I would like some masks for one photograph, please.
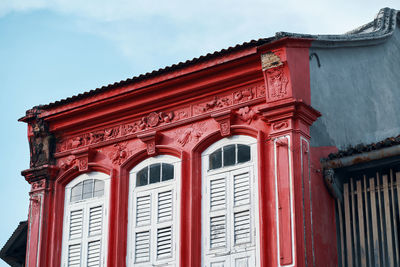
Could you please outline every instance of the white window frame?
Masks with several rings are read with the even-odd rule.
[[[129,192],[128,215],[128,226],[127,249],[127,266],[150,266],[171,266],[167,264],[173,261],[175,266],[179,266],[180,238],[180,221],[181,207],[180,203],[181,193],[181,159],[168,155],[160,155],[146,159],[137,165],[130,171],[129,182]],[[172,232],[173,240],[172,259],[158,260],[157,264],[153,264],[150,258],[150,262],[139,263],[135,263],[135,220],[135,195],[139,195],[143,192],[153,191],[156,192],[163,191],[169,188],[174,191],[173,198],[174,204],[172,208],[173,210]],[[142,169],[156,163],[166,163],[174,166],[174,179],[166,181],[162,181],[157,183],[136,187],[136,174]],[[151,227],[151,244],[155,243],[155,227]],[[156,253],[154,246],[150,246],[150,257]],[[155,211],[155,207],[151,206],[152,218],[154,218]]]
[[[216,142],[203,151],[201,158],[202,158],[202,210],[201,219],[202,223],[201,238],[202,251],[201,252],[201,266],[209,266],[205,256],[209,251],[208,247],[209,235],[208,231],[209,217],[206,215],[208,211],[208,206],[206,194],[206,190],[208,182],[207,176],[221,175],[226,172],[232,173],[249,167],[253,177],[251,181],[252,191],[251,208],[252,212],[251,219],[252,228],[256,231],[251,235],[252,243],[255,244],[255,266],[259,266],[260,258],[259,205],[258,174],[258,168],[257,139],[249,136],[239,135],[235,135],[220,140]],[[209,155],[218,149],[230,144],[241,144],[250,146],[251,159],[247,162],[237,164],[232,166],[222,167],[210,170],[209,167]],[[235,266],[233,262],[229,262],[226,254],[223,249],[216,249],[213,259],[221,258],[219,262],[224,263],[224,266]],[[233,223],[230,223],[232,229],[226,229],[226,233],[228,238],[227,243],[227,247],[230,247],[229,240],[233,240]],[[241,255],[246,256],[246,249],[235,251],[235,255],[240,258]],[[227,211],[232,213],[231,220],[233,220],[233,210]],[[228,186],[227,190],[231,190]]]
[[[63,227],[62,249],[61,266],[68,266],[68,249],[69,245],[68,241],[69,235],[69,217],[71,211],[81,208],[89,208],[97,205],[102,204],[104,208],[102,225],[101,246],[102,255],[101,256],[101,266],[107,266],[108,238],[108,224],[109,218],[108,213],[110,202],[109,204],[110,186],[110,176],[99,172],[91,172],[89,173],[82,174],[71,181],[65,188],[64,212]],[[79,183],[91,179],[100,180],[104,182],[104,192],[103,196],[90,198],[72,202],[70,200],[72,188]],[[83,245],[83,249],[81,246],[81,262],[86,262],[87,256],[87,243],[90,242],[90,237],[87,238],[83,237],[81,242]],[[88,229],[89,220],[87,219],[87,211],[84,220],[83,230]]]

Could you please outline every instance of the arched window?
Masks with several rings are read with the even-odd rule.
[[[62,248],[62,266],[68,267],[83,266],[106,266],[108,213],[109,197],[109,177],[103,173],[92,172],[94,173],[83,174],[76,178],[65,187],[65,201]]]
[[[134,168],[130,173],[129,206],[128,233],[128,266],[178,266],[179,230],[179,200],[180,166],[180,160],[171,156],[162,155],[145,160]]]
[[[212,145],[202,153],[202,266],[216,267],[231,266],[245,266],[252,267],[259,266],[258,246],[259,242],[257,237],[258,227],[257,160],[257,150],[256,139],[245,136],[233,136],[221,140]]]

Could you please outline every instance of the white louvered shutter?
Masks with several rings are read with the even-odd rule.
[[[69,222],[68,226],[69,230],[68,241],[68,247],[67,266],[76,267],[81,266],[82,256],[82,246],[81,242],[84,229],[84,208],[69,211]]]
[[[174,266],[174,252],[175,248],[174,243],[174,221],[175,217],[174,210],[174,200],[176,196],[173,186],[162,186],[157,188],[153,188],[149,190],[137,190],[134,195],[134,210],[135,214],[134,219],[135,223],[134,234],[134,245],[133,260],[136,266],[149,266],[149,264],[161,264],[167,266]]]
[[[232,240],[231,255],[231,266],[238,267],[250,267],[255,266],[256,247],[255,242],[254,212],[255,200],[251,198],[255,193],[253,188],[255,183],[251,167],[246,167],[231,172],[230,176],[232,180],[233,191],[231,200],[233,205],[232,209],[233,213],[230,213],[234,216],[231,220],[232,224],[232,232],[231,236]]]
[[[109,177],[100,173],[90,173],[82,175],[65,187],[65,194],[66,198],[65,203],[62,250],[62,267],[104,267],[106,263],[107,237],[107,210],[109,183]],[[78,190],[73,191],[74,188],[81,188],[80,195]]]
[[[162,190],[157,192],[157,237],[156,241],[157,251],[157,260],[163,259],[172,258],[173,254],[173,231],[172,227],[173,221],[173,198],[174,194],[172,189]]]
[[[152,196],[151,192],[140,192],[135,195],[135,228],[134,239],[135,237],[134,246],[134,263],[148,263],[150,260],[151,250],[151,230],[152,214],[151,210],[152,202]]]
[[[253,202],[252,198],[253,190],[253,176],[251,172],[251,167],[244,167],[228,171],[206,176],[207,188],[205,189],[206,205],[203,209],[206,229],[205,234],[206,245],[205,252],[206,253],[204,261],[206,266],[213,267],[228,267],[226,266],[239,267],[243,266],[250,267],[255,266],[255,241],[252,235],[255,231],[254,224],[254,214],[252,206]]]
[[[64,266],[72,267],[79,266],[97,267],[102,266],[102,241],[104,222],[104,213],[103,204],[98,201],[96,202],[92,201],[88,203],[83,202],[83,203],[74,204],[69,212],[68,221],[69,219],[68,230],[68,249],[66,259]]]
[[[102,248],[101,244],[102,240],[103,224],[104,211],[103,210],[103,205],[94,204],[88,207],[88,224],[86,244],[87,248],[87,256],[86,261],[88,267],[101,266],[102,256]]]

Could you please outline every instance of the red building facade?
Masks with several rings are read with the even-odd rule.
[[[134,250],[134,245],[129,243],[129,226],[133,222],[129,216],[130,194],[130,172],[134,167],[147,159],[163,155],[173,156],[179,164],[178,182],[175,207],[179,216],[174,222],[180,227],[173,228],[179,235],[174,264],[181,266],[199,266],[206,261],[207,256],[202,255],[202,237],[205,233],[204,206],[209,205],[202,198],[202,179],[206,179],[202,165],[203,152],[209,147],[221,140],[244,137],[243,145],[252,146],[252,153],[257,160],[253,166],[255,178],[249,183],[256,183],[252,187],[254,219],[256,257],[242,261],[250,266],[305,266],[308,261],[316,261],[313,251],[323,240],[313,237],[312,220],[310,206],[310,188],[312,176],[322,176],[310,168],[313,155],[309,145],[310,135],[309,128],[320,114],[310,106],[309,63],[309,39],[284,38],[276,41],[266,40],[249,43],[190,62],[142,76],[66,100],[30,110],[22,120],[28,123],[31,148],[31,168],[23,172],[28,182],[32,184],[29,224],[27,266],[68,266],[68,252],[63,256],[63,243],[68,237],[62,232],[68,222],[64,217],[68,216],[66,186],[82,175],[98,172],[109,177],[109,189],[105,204],[108,218],[102,223],[106,233],[101,249],[102,257],[101,262],[109,266],[126,266],[129,250]],[[336,252],[334,248],[325,257],[335,266]],[[218,226],[209,225],[208,235],[216,235]],[[225,242],[231,231],[222,229]],[[333,220],[333,207],[328,205]],[[329,225],[334,234],[334,222]],[[231,208],[225,214],[234,213]],[[81,246],[81,255],[85,252]],[[234,254],[232,249],[227,254]]]
[[[66,99],[31,109],[20,121],[28,123],[28,135],[31,151],[30,169],[23,171],[26,180],[31,184],[26,266],[302,266],[338,266],[338,259],[335,211],[335,200],[325,187],[320,159],[337,150],[336,146],[311,146],[310,128],[321,114],[311,104],[312,89],[315,78],[310,70],[315,56],[320,69],[321,61],[312,45],[317,37],[280,34],[273,38],[254,41],[110,85]]]

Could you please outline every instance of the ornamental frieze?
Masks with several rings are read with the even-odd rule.
[[[56,152],[62,152],[117,139],[132,135],[136,135],[149,130],[156,129],[176,122],[183,121],[201,115],[224,109],[225,108],[259,99],[265,98],[265,87],[262,83],[254,85],[246,86],[219,95],[210,97],[192,104],[184,106],[178,109],[162,111],[151,112],[133,121],[115,126],[82,134],[77,136],[64,138],[57,141]],[[186,142],[184,137],[179,143],[184,146]]]

